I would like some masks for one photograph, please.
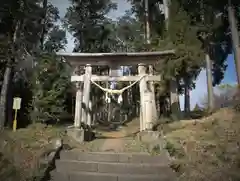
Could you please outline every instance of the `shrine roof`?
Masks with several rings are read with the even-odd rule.
[[[61,53],[57,53],[58,56],[64,57],[66,61],[73,65],[77,66],[89,64],[94,65],[103,65],[116,66],[120,66],[135,65],[143,63],[144,64],[153,64],[157,62],[157,61],[161,61],[161,59],[172,56],[175,54],[175,50],[167,50],[165,51],[145,52],[133,52],[113,53],[64,53],[66,52]]]

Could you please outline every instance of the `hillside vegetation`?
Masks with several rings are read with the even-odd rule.
[[[240,150],[239,146],[240,136],[240,114],[235,112],[231,109],[221,109],[212,115],[198,120],[185,120],[164,125],[163,130],[165,133],[167,142],[166,147],[173,159],[173,163],[172,167],[179,173],[179,180],[188,181],[196,181],[205,180],[217,181],[221,180],[228,181],[226,180],[236,181],[240,179],[239,168],[240,170]]]
[[[0,180],[9,181],[40,181],[44,174],[44,170],[47,165],[40,161],[45,159],[51,151],[53,147],[54,141],[57,138],[64,138],[64,132],[62,128],[54,127],[47,127],[42,124],[35,124],[23,129],[19,129],[15,132],[12,132],[12,130],[4,130],[0,135]]]

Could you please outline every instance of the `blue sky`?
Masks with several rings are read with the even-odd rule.
[[[223,83],[234,84],[237,82],[236,71],[235,66],[234,57],[231,53],[231,55],[229,55],[227,60],[228,66],[227,70],[225,74],[225,79],[224,77]]]
[[[196,88],[190,92],[191,100],[191,107],[192,109],[195,105],[197,103],[201,104],[201,100],[205,97],[207,93],[206,76],[206,71],[202,70],[198,77],[196,81]],[[235,64],[234,63],[233,55],[229,55],[227,59],[227,63],[228,65],[227,70],[226,70],[224,79],[221,83],[235,84],[236,82]],[[125,14],[125,11],[130,9],[131,8],[130,4],[125,1],[127,0],[113,0],[114,3],[115,1],[118,5],[118,9],[115,11],[110,12],[108,16],[113,19],[115,19]],[[62,18],[66,12],[66,10],[69,5],[69,1],[67,0],[52,0],[52,3],[59,8],[60,16]],[[66,50],[64,51],[68,52],[72,52],[72,50],[74,46],[74,40],[71,34],[67,33],[68,44]],[[184,96],[180,96],[180,104],[182,110],[184,106]]]
[[[193,107],[197,104],[195,103],[201,104],[202,102],[202,101],[207,94],[207,85],[206,74],[206,70],[202,70],[199,75],[196,81],[196,88],[190,92],[191,102],[191,108],[195,108]],[[222,83],[226,84],[234,84],[237,82],[236,75],[234,60],[233,55],[229,55],[227,59],[227,64],[228,66],[223,79]],[[180,96],[180,104],[182,110],[184,107],[184,96]]]

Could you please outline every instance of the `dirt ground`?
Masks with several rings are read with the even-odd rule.
[[[80,144],[78,143],[74,143],[74,147],[84,151],[99,151],[130,152],[147,152],[148,150],[147,145],[144,144],[139,141],[136,136],[139,131],[139,121],[140,120],[136,119],[131,122],[130,122],[121,128],[117,130],[113,131],[114,130],[104,130],[106,131],[100,130],[96,130],[98,136],[96,137],[98,138],[93,141]]]

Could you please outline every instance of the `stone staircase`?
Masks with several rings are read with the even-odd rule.
[[[172,181],[176,180],[176,175],[169,166],[169,161],[166,155],[151,156],[151,155],[144,153],[122,153],[100,152],[82,152],[78,150],[73,150],[69,151],[62,151],[60,154],[60,159],[56,160],[56,169],[51,172],[51,180],[54,181]]]

